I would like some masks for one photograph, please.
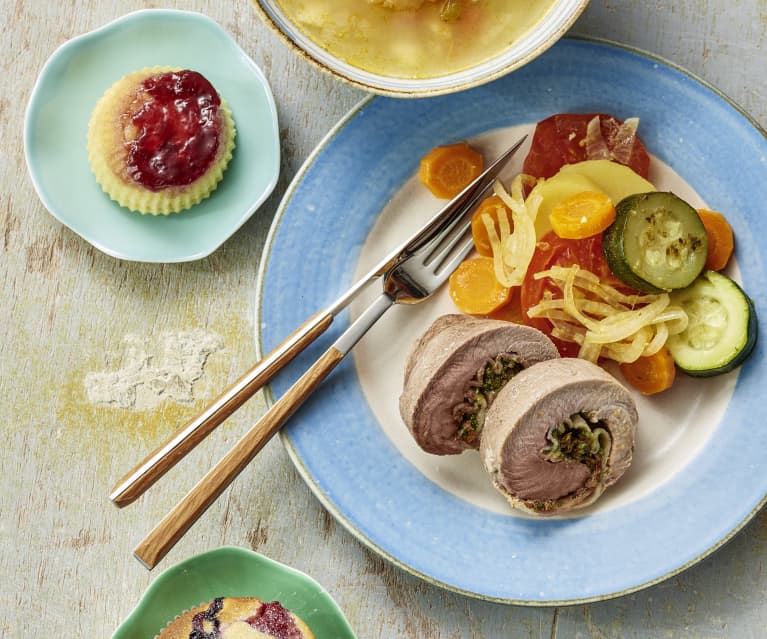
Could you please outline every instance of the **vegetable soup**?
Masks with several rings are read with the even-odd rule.
[[[285,14],[318,45],[350,64],[368,71],[399,78],[423,78],[438,77],[462,70],[487,60],[509,47],[538,23],[555,4],[554,0],[278,0]]]

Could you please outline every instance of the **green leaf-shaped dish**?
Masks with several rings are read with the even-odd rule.
[[[225,547],[190,558],[166,570],[152,583],[134,610],[115,632],[112,639],[153,639],[165,625],[179,614],[199,604],[220,596],[256,597],[266,601],[277,601],[298,615],[309,625],[317,639],[357,639],[343,613],[329,594],[313,579],[302,573],[249,550],[235,547]]]

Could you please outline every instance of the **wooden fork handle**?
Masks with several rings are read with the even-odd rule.
[[[217,397],[203,412],[185,424],[118,481],[110,494],[110,498],[117,507],[123,507],[133,502],[139,497],[219,425],[269,381],[289,362],[309,345],[331,325],[334,315],[326,311],[313,316]]]
[[[156,526],[134,550],[134,556],[150,570],[154,567],[239,474],[312,392],[343,359],[344,353],[332,346],[320,358],[271,408],[246,434],[220,462],[214,466],[166,517]]]

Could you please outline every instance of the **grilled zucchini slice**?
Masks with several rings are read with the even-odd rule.
[[[603,234],[603,250],[609,266],[616,277],[635,289],[650,293],[658,293],[687,287],[699,276],[705,265],[708,249],[708,237],[704,226],[696,210],[686,202],[670,192],[649,192],[626,197],[616,205],[616,220]]]

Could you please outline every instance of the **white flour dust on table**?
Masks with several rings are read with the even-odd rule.
[[[125,350],[114,369],[88,373],[83,380],[90,403],[134,410],[151,410],[167,399],[182,403],[192,403],[195,399],[195,383],[203,377],[205,366],[210,355],[224,348],[223,339],[218,335],[200,330],[164,333],[157,338],[145,338],[130,334],[124,337]]]

